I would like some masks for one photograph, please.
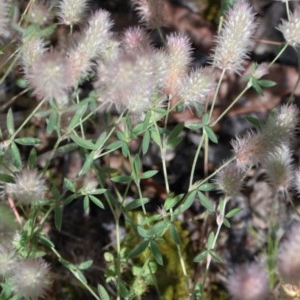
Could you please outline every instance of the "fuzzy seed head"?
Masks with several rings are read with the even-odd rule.
[[[29,170],[31,169],[24,169],[16,176],[14,184],[7,184],[6,188],[6,192],[18,201],[19,204],[27,205],[32,204],[38,201],[43,198],[45,193],[47,189],[45,184],[45,180],[41,176],[35,169]]]
[[[77,85],[82,76],[86,75],[87,71],[88,73],[93,65],[92,60],[100,56],[103,52],[111,36],[110,30],[112,26],[109,13],[103,10],[99,10],[89,18],[88,25],[79,38],[76,44],[73,48],[69,50],[68,55],[69,64],[71,68],[71,72],[70,76],[72,85]]]
[[[39,298],[45,297],[52,284],[52,282],[49,271],[49,265],[41,258],[30,258],[23,260],[19,260],[15,265],[12,273],[8,280],[11,283],[13,292],[23,299],[30,299],[35,300]]]
[[[101,102],[107,103],[108,106],[114,105],[120,113],[127,109],[132,114],[140,117],[153,106],[153,95],[161,83],[164,75],[164,71],[161,67],[161,57],[159,53],[153,52],[154,53],[141,55],[137,57],[134,55],[124,55],[114,61],[109,62],[105,65],[99,65],[98,71],[99,77],[98,81],[95,84],[95,86],[101,94],[99,98]]]
[[[221,170],[218,174],[216,180],[216,184],[218,187],[218,189],[222,191],[225,195],[229,197],[233,197],[237,195],[240,191],[242,187],[245,174],[245,172],[243,169],[239,168],[237,164],[233,163],[231,163]]]
[[[278,271],[280,278],[285,282],[283,283],[293,284],[297,285],[300,284],[300,258],[299,254],[300,250],[300,223],[298,222],[292,226],[287,233],[287,239],[281,242],[278,254],[277,261],[277,265]]]
[[[8,245],[0,244],[0,275],[4,275],[5,276],[10,274],[14,266],[17,262],[16,255],[15,251],[11,245],[7,244]]]
[[[261,266],[255,263],[251,263],[253,264],[239,266],[235,269],[234,273],[230,275],[228,279],[227,288],[233,300],[264,300],[268,298],[269,292],[268,276]]]
[[[46,50],[44,41],[40,38],[34,37],[25,37],[22,42],[21,53],[21,63],[25,76],[28,76],[33,65],[35,65],[37,61],[41,58]]]
[[[49,5],[43,2],[35,2],[30,8],[29,13],[28,11],[28,16],[31,22],[35,24],[42,25],[47,24],[51,19],[51,14]]]
[[[131,53],[137,53],[149,51],[152,51],[151,43],[149,35],[142,28],[138,27],[131,27],[125,31],[122,41],[122,45],[126,52]]]
[[[31,67],[27,76],[30,85],[33,89],[34,94],[40,99],[55,99],[59,104],[62,100],[64,102],[65,97],[69,90],[71,86],[70,78],[70,70],[67,59],[61,53],[54,50],[50,50],[38,58]]]
[[[185,76],[191,61],[191,50],[192,52],[191,44],[189,40],[185,35],[177,34],[172,34],[167,37],[167,46],[166,50],[168,57],[167,61],[168,67],[168,71],[165,86],[166,92],[168,95],[172,95],[176,94],[181,80]]]
[[[195,69],[190,74],[185,76],[185,77],[179,85],[178,94],[180,101],[187,107],[195,107],[195,108],[199,107],[204,106],[209,96],[211,95],[215,88],[214,78],[207,72],[203,69]]]
[[[4,38],[8,36],[9,30],[9,22],[10,24],[9,15],[10,1],[8,0],[0,0],[0,38]]]
[[[224,25],[217,39],[213,59],[215,67],[225,70],[229,70],[236,73],[240,73],[244,69],[242,65],[243,61],[248,58],[248,54],[251,43],[251,38],[253,35],[256,27],[255,20],[255,15],[251,6],[244,0],[235,1],[233,7],[228,12],[225,18]]]
[[[296,130],[298,129],[299,121],[299,109],[293,104],[289,104],[291,105],[282,105],[279,109],[277,113],[276,121],[275,125],[277,130],[281,129],[283,137],[282,136],[283,141],[286,141],[294,138]],[[273,130],[275,129],[273,126]]]
[[[293,11],[295,12],[290,12],[290,19],[288,20],[282,20],[281,24],[278,26],[278,30],[281,31],[287,43],[291,46],[297,48],[300,44],[300,8],[298,7]]]
[[[156,28],[165,26],[166,24],[164,17],[164,14],[165,0],[131,0],[132,3],[136,11],[141,22],[145,25],[150,28]]]
[[[288,147],[286,145],[282,145],[276,148],[273,153],[270,153],[267,157],[264,165],[268,172],[268,176],[270,181],[277,190],[287,190],[291,184],[293,175],[292,168],[292,163],[291,154]]]
[[[85,11],[87,10],[88,2],[87,0],[61,0],[59,3],[59,18],[63,24],[69,25],[73,25],[79,23],[81,20]]]

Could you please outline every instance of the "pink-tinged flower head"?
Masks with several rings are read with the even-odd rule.
[[[106,46],[111,36],[110,30],[112,26],[109,13],[103,10],[99,10],[89,17],[88,24],[84,31],[83,31],[76,44],[73,48],[69,50],[68,54],[68,58],[71,69],[71,73],[70,75],[72,84],[75,85],[80,81],[81,77],[85,75],[90,69],[93,64],[92,60],[98,57],[105,50]]]
[[[42,39],[35,37],[25,37],[22,42],[21,53],[21,64],[26,78],[29,74],[30,70],[37,60],[39,60],[43,55],[46,50],[44,41]]]
[[[9,275],[11,272],[14,266],[17,262],[16,253],[12,246],[7,241],[3,240],[8,244],[5,245],[2,240],[2,242],[0,245],[0,274],[3,275]]]
[[[126,52],[137,53],[148,51],[152,51],[151,43],[149,35],[142,28],[138,27],[131,27],[125,31],[122,41],[122,45]]]
[[[290,19],[288,20],[282,20],[281,24],[278,27],[278,31],[279,29],[282,33],[286,41],[290,46],[294,47],[298,47],[300,44],[300,9],[298,6],[294,11],[293,13],[290,13]]]
[[[4,37],[8,37],[7,36],[9,32],[9,24],[10,22],[9,17],[8,13],[9,15],[10,1],[8,0],[0,0],[0,38]]]
[[[212,94],[215,88],[215,84],[213,76],[204,69],[197,69],[192,71],[188,76],[187,74],[180,83],[178,90],[178,96],[181,102],[187,107],[195,107],[195,108],[199,107],[204,106],[208,99]]]
[[[41,25],[47,24],[52,18],[52,15],[50,10],[50,6],[48,5],[44,2],[35,2],[30,8],[28,15],[30,22]]]
[[[59,3],[59,17],[62,23],[68,25],[72,25],[76,24],[80,22],[83,16],[83,15],[87,8],[88,0],[61,0]]]
[[[300,258],[299,254],[300,250],[300,223],[298,222],[291,227],[286,234],[287,234],[286,240],[281,242],[278,254],[277,261],[278,272],[281,279],[286,283],[293,284],[297,285],[300,284]]]
[[[236,267],[234,273],[229,276],[227,284],[227,288],[233,300],[264,300],[268,298],[269,292],[269,288],[268,277],[266,273],[262,267],[255,263],[247,265],[243,265]]]
[[[29,170],[31,169],[24,169],[17,176],[16,174],[15,183],[7,184],[6,188],[6,192],[16,199],[18,203],[26,205],[31,204],[43,199],[45,193],[47,189],[45,184],[45,180],[41,176],[35,169]]]
[[[239,73],[243,70],[242,62],[248,58],[248,53],[250,49],[251,42],[251,38],[253,35],[256,27],[255,20],[255,15],[253,10],[247,2],[243,0],[238,0],[228,12],[225,18],[224,24],[218,37],[217,38],[217,44],[214,52],[213,61],[214,66],[221,69],[228,70]]]
[[[161,69],[162,62],[159,53],[153,52],[138,56],[132,55],[121,55],[118,59],[99,65],[98,72],[99,78],[95,85],[96,89],[99,91],[99,101],[105,103],[109,106],[114,105],[120,113],[127,109],[132,114],[140,117],[153,106],[153,97],[161,83],[162,79],[165,74],[163,69]]]
[[[15,264],[11,274],[8,279],[8,281],[12,287],[12,291],[17,295],[23,299],[27,299],[36,300],[45,297],[50,288],[52,284],[52,280],[50,275],[49,266],[42,258],[28,258],[30,259],[20,260]]]
[[[131,0],[138,14],[140,21],[144,24],[150,28],[156,28],[165,26],[166,23],[164,17],[164,12],[165,0]]]
[[[30,85],[33,89],[34,94],[40,99],[55,99],[59,103],[65,102],[65,97],[69,90],[71,86],[70,75],[70,70],[68,62],[65,56],[61,53],[54,50],[50,50],[44,54],[34,61],[26,75]]]
[[[240,191],[242,187],[245,174],[245,170],[238,167],[238,165],[234,163],[231,163],[224,168],[219,172],[215,181],[216,184],[219,190],[221,190],[226,196],[231,197],[236,196]]]
[[[189,40],[185,35],[177,34],[172,34],[167,37],[167,45],[166,50],[168,57],[167,59],[168,69],[165,86],[166,92],[168,95],[172,95],[176,94],[180,82],[186,74],[188,68],[191,61],[191,50],[192,52],[191,44]]]
[[[293,175],[292,168],[292,163],[291,154],[289,148],[285,145],[281,145],[274,150],[274,152],[270,153],[266,158],[265,162],[263,163],[268,173],[269,180],[277,190],[287,190],[291,184]]]

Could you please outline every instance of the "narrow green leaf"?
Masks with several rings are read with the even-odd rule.
[[[241,208],[235,208],[233,209],[226,214],[225,217],[229,219],[230,218],[236,215],[244,209]]]
[[[125,300],[127,300],[130,294],[129,290],[127,288],[123,282],[121,282],[119,283],[120,287],[120,290],[121,298]]]
[[[51,110],[51,112],[49,117],[46,121],[47,125],[46,131],[48,134],[52,133],[53,130],[57,129],[58,125],[59,127],[58,118],[58,114],[55,109]]]
[[[217,137],[211,128],[207,125],[203,126],[203,128],[206,133],[208,137],[212,142],[217,144],[218,142],[218,141]]]
[[[184,123],[184,126],[189,129],[193,131],[197,131],[203,127],[202,123],[196,122],[190,122],[188,121]]]
[[[178,208],[176,208],[175,212],[174,210],[174,214],[177,215],[182,213],[191,207],[194,202],[195,198],[197,192],[194,190],[189,192],[184,199],[182,204],[180,204]]]
[[[196,256],[193,261],[197,263],[200,262],[206,258],[208,254],[208,251],[206,250],[204,251],[203,251],[197,255]]]
[[[14,123],[14,119],[12,110],[11,108],[8,110],[6,122],[8,131],[10,135],[13,135],[15,131]]]
[[[165,211],[166,210],[171,210],[169,209],[174,208],[175,205],[179,203],[182,198],[183,198],[184,194],[182,194],[174,196],[174,194],[172,193],[168,195],[166,200],[164,204]]]
[[[65,145],[62,146],[57,149],[57,152],[63,154],[68,153],[72,151],[73,151],[78,148],[78,145],[74,143],[70,143],[72,142],[68,143],[69,144]]]
[[[85,261],[81,263],[78,265],[78,269],[83,270],[85,270],[91,267],[93,263],[93,260],[89,260]]]
[[[85,283],[86,285],[87,281],[83,273],[78,269],[72,269],[74,270],[70,270],[73,274],[79,281]]]
[[[180,124],[177,124],[170,134],[168,138],[168,142],[167,143],[168,147],[174,148],[181,142],[182,138],[181,139],[180,135],[184,128],[184,124],[182,123],[178,123]]]
[[[158,173],[158,171],[156,170],[151,170],[144,172],[140,177],[140,179],[147,179],[152,177]]]
[[[126,184],[131,182],[132,180],[131,176],[117,176],[110,179],[113,180],[111,181],[118,183],[126,183]]]
[[[205,191],[203,192],[210,191],[211,191],[215,189],[215,185],[212,183],[205,183],[201,185],[200,185],[199,189],[198,187],[199,191]]]
[[[163,221],[165,220],[161,221],[155,224],[148,229],[148,234],[150,234],[150,236],[162,236],[165,232],[167,228],[167,225],[165,221]]]
[[[143,239],[151,237],[151,235],[148,231],[148,230],[145,229],[141,226],[137,226],[137,230],[139,235],[143,238],[145,238]]]
[[[151,131],[151,137],[154,142],[159,146],[160,146],[161,142],[161,138],[159,132],[156,132],[158,131],[154,129],[152,130]]]
[[[71,135],[70,133],[70,138],[78,145],[83,148],[90,150],[96,150],[96,146],[92,141],[88,140],[85,139],[80,137],[77,135],[72,133]]]
[[[11,144],[12,159],[14,164],[17,168],[21,168],[22,164],[21,156],[19,150],[17,146],[13,141]]]
[[[133,162],[133,179],[135,180],[139,179],[139,176],[141,165],[140,157],[137,155],[135,155]]]
[[[142,154],[145,155],[148,151],[150,144],[150,138],[151,140],[150,132],[148,131],[146,131],[143,137],[142,144]]]
[[[77,127],[80,123],[80,121],[85,113],[87,109],[88,105],[87,103],[82,103],[82,102],[77,105],[77,107],[76,112],[69,124],[68,127],[68,131],[70,131]]]
[[[143,252],[145,251],[149,244],[149,241],[148,240],[144,240],[136,246],[129,252],[128,257],[128,258],[132,258],[137,256]]]
[[[60,205],[56,205],[54,209],[54,216],[55,222],[55,226],[58,231],[60,231],[62,226],[62,207]]]
[[[15,142],[21,145],[30,146],[36,145],[41,143],[40,139],[36,138],[28,137],[24,138],[17,138],[16,137]]]
[[[104,287],[100,284],[98,284],[97,288],[99,296],[100,296],[101,300],[110,300],[110,299],[109,295]]]
[[[28,164],[29,168],[34,169],[32,168],[36,168],[37,164],[37,152],[35,148],[32,148],[30,152],[28,160]]]
[[[64,184],[68,190],[74,193],[76,192],[76,190],[74,186],[72,181],[70,179],[66,178],[64,178]]]
[[[258,84],[263,87],[272,87],[276,85],[277,85],[277,83],[273,81],[269,80],[258,80]]]
[[[207,210],[210,212],[214,212],[215,210],[215,208],[213,204],[202,192],[198,191],[198,196],[200,200],[200,202],[206,209]]]
[[[101,149],[102,149],[103,146],[105,142],[107,137],[107,133],[105,132],[103,132],[99,137],[96,142],[95,145],[98,150]]]
[[[215,236],[214,232],[212,231],[209,235],[207,243],[207,249],[211,250],[210,249],[212,248]]]
[[[122,146],[124,142],[119,140],[115,141],[108,145],[107,148],[109,150],[114,151],[122,147]]]
[[[152,241],[151,240],[150,245],[151,252],[155,260],[159,265],[163,265],[163,260],[161,252],[156,242]]]
[[[90,200],[97,206],[102,209],[106,209],[105,208],[102,202],[96,197],[92,195],[89,195]]]
[[[54,248],[55,246],[49,238],[41,234],[38,237],[38,241],[49,248]]]
[[[83,206],[84,212],[88,212],[90,209],[90,204],[89,202],[90,200],[88,196],[85,196],[83,202]]]
[[[169,227],[169,231],[172,239],[177,245],[180,245],[181,244],[181,240],[177,230],[175,226],[173,225],[175,224],[171,224]]]
[[[90,170],[92,165],[94,161],[94,152],[92,152],[94,151],[90,152],[85,161],[82,167],[82,168],[79,173],[80,176],[85,174]]]
[[[215,261],[219,263],[223,263],[223,259],[222,258],[219,254],[214,251],[209,251],[209,253],[213,259]]]
[[[127,204],[126,203],[125,210],[128,211],[133,210],[142,206],[143,205],[147,204],[149,201],[149,199],[147,198],[142,198],[140,199],[136,199]]]

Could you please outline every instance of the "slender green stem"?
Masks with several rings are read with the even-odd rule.
[[[10,142],[12,142],[15,138],[19,132],[20,132],[33,116],[42,106],[46,101],[46,99],[43,99],[30,114],[20,126],[14,133],[10,138]]]
[[[92,294],[95,299],[100,300],[102,299],[92,290],[92,289],[86,282],[80,279],[80,278],[72,268],[68,268],[68,269],[74,276],[74,277],[78,279],[85,288],[87,290]],[[55,248],[51,247],[52,252],[55,254],[60,261],[63,260],[63,259],[59,253],[60,252],[57,252]]]
[[[276,57],[272,60],[273,61],[269,63],[268,68],[270,68],[277,60],[287,48],[288,46],[287,42],[279,52]]]
[[[248,90],[251,88],[251,85],[247,85],[240,93],[231,103],[218,117],[211,125],[211,127],[214,127],[228,112],[236,103],[246,92]]]
[[[216,102],[219,92],[221,85],[222,82],[226,72],[226,69],[223,69],[218,82],[215,93],[214,94],[214,98],[213,98],[210,110],[209,116],[209,120],[211,120],[212,115]]]
[[[203,129],[203,132],[197,148],[194,158],[191,170],[190,176],[189,187],[189,191],[191,187],[192,187],[194,178],[194,177],[196,166],[200,153],[205,137],[205,132]]]
[[[197,182],[191,186],[190,185],[189,192],[195,190],[196,190],[202,185],[206,182],[207,182],[212,178],[219,172],[228,165],[236,159],[236,157],[233,157],[227,161],[223,164],[211,174],[204,179],[198,182]]]

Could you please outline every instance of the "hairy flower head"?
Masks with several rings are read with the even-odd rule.
[[[277,190],[287,190],[291,184],[293,176],[292,167],[292,163],[291,154],[289,149],[286,145],[282,145],[278,147],[273,152],[268,155],[263,163],[268,173],[269,180]]]
[[[278,31],[279,29],[282,33],[286,41],[290,46],[295,47],[299,46],[300,44],[300,8],[296,7],[294,11],[295,12],[290,12],[290,16],[289,20],[282,20],[281,24],[278,27]]]
[[[61,0],[58,5],[59,9],[59,13],[58,15],[61,22],[67,25],[72,25],[76,24],[80,22],[83,16],[83,15],[87,8],[88,0]]]
[[[245,170],[240,168],[237,164],[233,163],[230,163],[230,164],[223,168],[218,174],[215,181],[218,188],[220,190],[227,196],[230,197],[236,196],[240,191],[242,187],[245,174]]]
[[[38,174],[37,170],[33,169],[32,170],[28,169],[23,169],[17,176],[16,174],[15,183],[11,183],[7,184],[6,188],[6,192],[16,199],[18,203],[26,205],[34,203],[42,199],[47,189],[46,190],[45,180]]]
[[[30,69],[35,65],[36,61],[40,59],[43,55],[46,50],[45,46],[45,42],[40,38],[36,37],[24,37],[22,41],[21,52],[21,65],[23,69],[25,76],[28,76],[30,72]]]
[[[249,47],[251,44],[251,38],[256,28],[254,11],[248,3],[243,0],[235,1],[235,3],[232,8],[230,8],[226,15],[223,27],[216,41],[217,44],[213,56],[213,63],[215,67],[225,70],[229,70],[234,72],[239,73],[243,70],[242,62],[248,58]]]
[[[122,47],[127,51],[125,52],[138,53],[148,51],[152,51],[151,43],[150,38],[146,31],[144,30],[140,27],[131,27],[125,31],[122,41]]]
[[[38,57],[30,67],[26,76],[28,80],[30,85],[33,89],[34,94],[40,99],[49,99],[47,100],[55,99],[59,103],[64,102],[65,97],[69,90],[71,86],[70,75],[70,67],[66,58],[62,53],[56,51],[51,49],[51,50]]]
[[[165,26],[166,23],[164,17],[164,12],[165,0],[131,0],[132,3],[134,7],[138,14],[140,21],[144,24],[150,28],[156,28],[160,27]]]
[[[8,35],[9,29],[9,22],[10,22],[8,14],[9,14],[10,2],[9,0],[0,0],[0,38],[5,37]]]
[[[277,266],[279,275],[282,280],[286,283],[300,285],[300,258],[299,254],[300,250],[300,222],[296,223],[288,230],[286,239],[280,243],[280,246],[277,259]]]
[[[215,88],[215,84],[214,79],[205,69],[195,69],[190,74],[185,76],[179,85],[178,92],[178,96],[181,102],[187,107],[194,107],[196,108],[200,106],[204,106],[209,96],[211,96]]]
[[[165,64],[162,63],[162,58],[158,52],[153,52],[138,56],[125,54],[115,60],[107,62],[105,65],[99,65],[98,71],[99,77],[98,81],[94,84],[99,92],[99,100],[109,106],[114,105],[120,113],[127,109],[132,114],[140,117],[153,106],[153,97],[158,88],[161,84],[165,71],[161,66]]]
[[[229,276],[227,284],[227,288],[233,300],[264,300],[268,298],[269,292],[268,276],[262,267],[256,263],[251,263],[253,264],[243,265],[236,267],[234,273]]]
[[[50,276],[49,265],[41,258],[28,258],[30,259],[20,260],[14,266],[12,273],[9,277],[8,280],[12,287],[13,292],[17,295],[23,299],[30,299],[35,300],[39,298],[45,297],[52,284],[52,280]]]
[[[50,5],[43,1],[39,1],[41,2],[36,2],[32,5],[31,6],[28,12],[29,21],[35,24],[42,25],[46,24],[52,19],[51,9]]]
[[[82,76],[86,75],[87,72],[89,72],[93,64],[92,60],[100,56],[106,48],[106,45],[111,37],[111,33],[110,30],[112,26],[109,13],[104,10],[98,10],[90,17],[87,25],[85,29],[80,36],[75,45],[68,52],[68,56],[69,64],[71,68],[70,78],[72,85],[76,85],[80,80]]]
[[[167,59],[168,71],[165,84],[166,93],[169,95],[173,95],[177,93],[180,82],[185,76],[191,61],[191,50],[192,52],[191,44],[189,40],[185,35],[179,34],[172,34],[167,37],[167,43],[166,50],[168,58]]]
[[[4,242],[8,243],[5,245],[2,239],[2,243],[0,245],[0,274],[3,275],[9,275],[11,272],[14,266],[17,262],[16,253],[12,245],[10,245],[5,239]]]

